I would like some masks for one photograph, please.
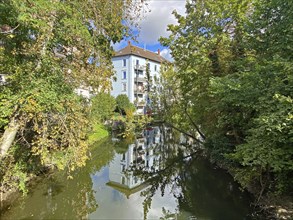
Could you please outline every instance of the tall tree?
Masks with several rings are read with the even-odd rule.
[[[179,24],[168,26],[171,33],[170,37],[161,39],[162,43],[170,47],[174,59],[175,69],[166,73],[165,79],[167,86],[175,80],[177,89],[165,90],[167,98],[176,90],[176,96],[168,99],[167,120],[173,119],[177,115],[176,120],[171,121],[187,131],[200,131],[204,140],[204,145],[208,148],[212,158],[235,168],[236,178],[245,188],[253,183],[260,196],[267,190],[290,191],[292,168],[292,107],[292,49],[291,45],[292,39],[292,3],[288,0],[282,1],[274,0],[264,1],[260,0],[248,1],[226,1],[199,0],[187,2],[186,7],[186,17],[174,12]]]
[[[90,88],[95,91],[103,91],[110,88],[111,77],[113,73],[111,59],[113,51],[111,45],[131,33],[132,25],[135,25],[134,17],[139,14],[144,2],[134,2],[130,0],[123,1],[117,0],[110,1],[106,0],[82,1],[38,0],[34,1],[10,0],[3,0],[0,4],[0,58],[1,62],[0,73],[5,75],[8,82],[4,85],[0,85],[0,136],[0,150],[1,166],[12,166],[20,160],[33,162],[44,165],[56,165],[60,168],[68,167],[72,169],[85,163],[87,146],[86,140],[87,122],[87,110],[81,98],[74,93],[74,89],[81,86]],[[5,176],[5,172],[2,167],[0,176]]]
[[[198,132],[203,140],[210,133],[214,133],[211,129],[216,122],[218,112],[211,109],[211,103],[218,102],[210,94],[209,87],[211,79],[225,76],[234,73],[235,66],[242,58],[244,51],[238,57],[236,53],[241,51],[242,44],[240,34],[243,27],[243,22],[246,18],[249,6],[248,1],[241,1],[241,5],[238,1],[223,1],[216,3],[213,1],[190,1],[186,6],[186,17],[182,16],[175,12],[174,14],[178,21],[178,25],[169,25],[169,29],[172,33],[170,37],[161,39],[162,43],[170,47],[175,63],[177,75],[175,76],[179,84],[181,98],[177,99],[180,103],[182,113],[184,113],[182,125],[185,124]],[[222,131],[223,133],[234,129],[231,127]],[[234,139],[238,138],[236,133]]]

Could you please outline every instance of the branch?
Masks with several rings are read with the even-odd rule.
[[[200,135],[203,139],[206,139],[205,135],[201,132],[199,128],[192,119],[190,115],[188,114],[187,109],[186,107],[184,110],[185,112],[192,124],[195,128],[196,130]]]
[[[15,139],[17,133],[20,127],[20,126],[16,121],[15,119],[12,119],[8,125],[8,127],[5,131],[0,141],[0,159],[1,159],[6,156],[7,151],[8,151]]]
[[[12,28],[8,25],[5,25],[1,26],[1,30],[0,34],[7,34],[11,33],[19,27],[19,23],[16,27]]]
[[[198,139],[192,135],[186,132],[181,129],[176,127],[173,125],[169,123],[165,122],[166,125],[171,127],[176,130],[182,133],[191,138],[197,142],[201,144],[205,143],[204,142]]]

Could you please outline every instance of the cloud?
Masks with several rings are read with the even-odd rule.
[[[171,50],[166,48],[164,48],[160,53],[161,56],[168,60],[172,62],[173,60],[173,58],[170,52],[171,52]]]
[[[167,37],[171,34],[167,30],[167,26],[170,24],[176,24],[177,22],[172,12],[175,10],[180,14],[185,15],[185,6],[186,0],[147,0],[148,6],[147,6],[150,11],[143,15],[144,19],[140,23],[141,30],[137,39],[138,43],[136,44],[141,47],[145,46],[153,51],[153,46],[156,46],[158,48],[159,43],[158,40],[161,36],[163,37]],[[115,51],[119,50],[127,46],[127,41],[123,40],[123,41],[113,44],[112,45]],[[169,50],[163,49],[161,53],[164,56],[169,60],[172,59]]]
[[[127,46],[128,42],[123,40],[123,41],[118,42],[114,44],[112,42],[111,45],[115,51],[117,51]]]
[[[145,15],[145,18],[140,22],[141,30],[140,35],[138,39],[141,42],[148,44],[154,44],[158,43],[158,40],[160,36],[166,37],[171,33],[167,31],[168,24],[176,24],[177,22],[172,12],[175,10],[180,14],[185,14],[185,6],[186,0],[148,0],[148,6],[151,11]]]

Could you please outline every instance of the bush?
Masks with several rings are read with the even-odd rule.
[[[116,103],[115,98],[110,95],[111,94],[104,93],[100,93],[98,94],[92,98],[91,113],[91,119],[96,122],[103,122],[109,119],[113,116],[115,108],[116,108]]]

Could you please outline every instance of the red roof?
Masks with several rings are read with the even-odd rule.
[[[164,62],[168,62],[166,59],[157,53],[147,50],[141,48],[130,44],[129,42],[128,45],[122,49],[116,52],[115,53],[114,57],[118,57],[128,55],[133,55],[151,60],[152,61],[160,63]]]

